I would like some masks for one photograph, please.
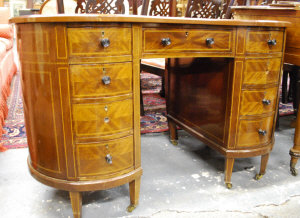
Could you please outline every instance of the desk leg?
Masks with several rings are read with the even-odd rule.
[[[130,200],[130,204],[127,208],[127,211],[130,212],[131,212],[135,209],[138,204],[139,199],[140,187],[140,177],[134,180],[129,183]]]
[[[226,158],[225,163],[225,184],[228,189],[231,189],[232,187],[231,179],[232,173],[234,162],[234,158]]]
[[[168,123],[170,135],[170,140],[173,145],[178,145],[178,136],[176,124],[173,121],[169,120],[168,119]]]
[[[263,176],[265,174],[266,168],[268,161],[269,157],[269,153],[261,156],[261,161],[260,172],[257,174],[256,174],[255,178],[256,180],[260,180]]]
[[[297,117],[295,131],[294,141],[294,145],[292,149],[290,151],[291,158],[290,165],[290,170],[292,174],[292,175],[296,176],[297,175],[297,171],[295,167],[297,163],[298,159],[300,156],[300,111],[298,107]]]
[[[82,196],[80,192],[69,192],[71,202],[72,206],[73,214],[74,218],[81,218],[82,204]]]

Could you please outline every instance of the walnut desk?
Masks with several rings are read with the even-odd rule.
[[[300,67],[300,43],[299,39],[300,35],[300,12],[299,8],[293,7],[283,7],[261,6],[236,6],[231,8],[233,9],[235,19],[255,20],[269,20],[286,21],[291,22],[291,26],[287,27],[286,47],[284,55],[284,62],[292,64]],[[295,168],[297,161],[300,156],[300,113],[298,108],[297,119],[295,132],[294,145],[290,152],[291,157],[290,168],[292,174],[297,176],[297,172]],[[299,84],[299,80],[297,83]]]
[[[28,165],[32,175],[41,182],[56,188],[69,191],[75,218],[81,216],[81,192],[86,191],[106,189],[129,183],[131,205],[127,209],[131,211],[138,203],[140,183],[142,173],[140,151],[140,58],[179,58],[170,60],[168,79],[168,109],[171,126],[180,125],[226,156],[225,183],[229,185],[234,158],[261,155],[262,161],[260,174],[264,174],[269,154],[274,142],[274,121],[278,98],[278,88],[285,38],[285,27],[289,23],[283,22],[193,19],[187,18],[167,18],[132,16],[95,15],[57,16],[30,16],[13,18],[11,22],[16,23],[18,50],[20,55],[25,118],[29,149]],[[174,127],[170,139],[174,140]],[[213,113],[204,113],[210,109]],[[193,117],[197,122],[189,121]],[[204,67],[192,68],[196,65]]]

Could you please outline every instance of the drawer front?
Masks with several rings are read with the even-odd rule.
[[[268,88],[270,89],[260,90],[246,90],[242,92],[241,108],[240,115],[257,115],[265,113],[269,113],[275,111],[276,106],[277,94],[277,88]]]
[[[256,31],[252,30],[247,32],[246,47],[246,53],[267,53],[282,52],[283,48],[283,32],[279,31]]]
[[[274,58],[272,59],[249,59],[245,61],[245,68],[243,74],[243,84],[248,85],[262,85],[274,83],[272,84],[278,84],[280,69],[281,71],[281,58]]]
[[[144,32],[144,52],[148,53],[163,52],[188,51],[195,52],[199,51],[208,52],[232,52],[233,30],[193,30],[189,29],[181,30],[155,30],[145,29]],[[170,39],[170,45],[164,45],[163,43],[162,39]],[[210,39],[211,44],[208,43]]]
[[[126,100],[103,103],[72,104],[72,109],[75,137],[94,137],[113,134],[131,130],[133,129],[133,104],[132,99],[126,99]]]
[[[116,95],[131,93],[132,91],[132,67],[131,63],[113,63],[115,64],[87,65],[71,65],[70,68],[71,79],[72,95],[74,97],[98,97]]]
[[[105,175],[119,172],[127,169],[133,166],[133,136],[130,136],[115,140],[105,141],[101,143],[87,144],[76,144],[76,156],[77,160],[78,172],[79,176],[94,176]]]
[[[69,56],[112,56],[131,55],[131,28],[115,28],[68,28],[68,38]],[[104,43],[107,38],[109,40],[109,44],[106,48],[102,45],[101,41]]]
[[[239,131],[237,141],[237,147],[247,147],[258,146],[262,144],[267,143],[271,141],[272,133],[273,120],[273,116],[269,116],[271,117],[267,117],[253,120],[240,120],[239,123]]]

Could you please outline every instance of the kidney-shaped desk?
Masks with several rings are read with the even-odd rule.
[[[259,176],[264,174],[269,154],[274,143],[274,122],[278,103],[278,89],[285,38],[285,22],[221,20],[105,15],[79,15],[77,16],[34,16],[13,18],[11,22],[16,23],[18,48],[20,56],[26,127],[30,155],[28,163],[31,174],[42,183],[60,189],[69,191],[75,218],[81,216],[81,192],[86,191],[106,189],[129,183],[131,205],[128,210],[133,209],[138,202],[140,182],[142,173],[140,151],[140,58],[171,58],[168,65],[167,84],[168,117],[170,124],[172,141],[176,140],[176,124],[180,126],[226,156],[225,179],[227,186],[231,187],[230,180],[234,158],[257,156],[263,156]]]

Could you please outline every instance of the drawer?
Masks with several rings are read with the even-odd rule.
[[[243,74],[243,84],[248,85],[257,85],[274,84],[278,84],[279,82],[279,74],[281,70],[281,58],[275,58],[271,59],[249,59],[245,61],[245,66]]]
[[[67,32],[68,36],[68,47],[70,56],[112,56],[131,55],[131,28],[116,28],[110,27],[112,28],[68,28]],[[106,46],[105,44],[106,39]]]
[[[75,136],[78,137],[94,137],[113,134],[131,130],[133,129],[133,103],[132,99],[125,99],[127,100],[116,101],[104,103],[88,103],[72,104],[72,117],[74,126]]]
[[[232,52],[233,36],[233,30],[210,30],[204,29],[200,30],[190,29],[177,30],[159,29],[145,29],[143,33],[144,39],[144,44],[143,48],[145,53],[166,52],[185,51],[196,52],[200,51],[207,52]],[[165,45],[169,43],[169,45]]]
[[[273,116],[269,116],[271,117],[267,117],[253,120],[240,120],[239,123],[239,130],[237,138],[237,147],[254,147],[267,143],[271,141],[272,133],[273,120]]]
[[[90,65],[71,65],[70,68],[72,95],[74,97],[98,97],[124,94],[132,92],[132,67],[131,63],[125,63],[100,64]]]
[[[280,31],[258,31],[252,30],[247,32],[246,47],[246,53],[267,53],[282,52],[283,48],[284,33]]]
[[[276,107],[277,93],[277,87],[273,88],[272,88],[261,90],[246,90],[242,91],[241,107],[240,114],[241,115],[258,115],[260,114],[274,112]]]
[[[119,139],[101,142],[102,143],[86,144],[76,144],[76,155],[78,171],[79,176],[94,176],[105,175],[119,172],[127,169],[133,166],[133,136],[130,136]]]

